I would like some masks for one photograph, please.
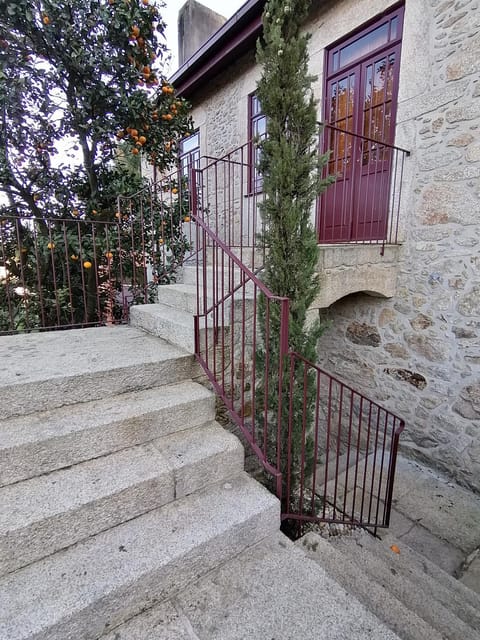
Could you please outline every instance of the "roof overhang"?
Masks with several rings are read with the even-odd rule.
[[[186,98],[190,97],[197,89],[219,73],[229,64],[254,47],[256,41],[262,30],[262,14],[266,0],[248,0],[206,43],[178,69],[170,79],[178,94]]]

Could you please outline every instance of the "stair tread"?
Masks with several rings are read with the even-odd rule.
[[[480,608],[478,604],[480,600],[475,594],[468,594],[467,589],[463,588],[458,581],[439,568],[434,577],[428,573],[427,568],[429,561],[422,556],[418,556],[413,561],[413,555],[409,553],[408,545],[389,534],[380,541],[368,535],[361,536],[361,546],[377,558],[381,558],[391,571],[404,576],[407,580],[414,581],[417,587],[430,594],[441,604],[474,628],[480,629]],[[395,544],[401,552],[399,554],[393,553],[390,547]]]
[[[58,640],[68,637],[97,638],[107,627],[117,625],[179,589],[275,529],[278,525],[279,506],[277,500],[262,487],[242,473],[227,483],[223,481],[95,536],[0,579],[0,600],[3,604],[0,614],[0,637],[16,640],[28,638]]]
[[[0,450],[39,440],[46,440],[54,436],[71,434],[115,421],[130,419],[147,412],[175,406],[186,401],[199,400],[212,397],[212,392],[200,384],[190,381],[184,381],[163,386],[130,392],[107,398],[79,403],[23,416],[14,416],[0,421]]]
[[[23,334],[2,337],[0,345],[0,387],[42,381],[46,379],[71,377],[87,373],[92,374],[98,371],[115,370],[144,363],[151,363],[185,355],[179,349],[160,339],[155,339],[139,330],[128,326],[115,326],[29,334]]]
[[[432,580],[446,588],[450,594],[454,594],[455,598],[469,605],[478,612],[480,612],[480,595],[475,592],[441,568],[433,562],[413,549],[401,539],[397,540],[394,535],[388,532],[381,532],[382,546],[386,551],[391,545],[395,544],[401,549],[402,567],[409,568],[421,567],[424,574]]]
[[[171,474],[177,470],[202,459],[207,455],[213,455],[226,450],[233,450],[241,446],[238,440],[216,423],[211,423],[194,429],[190,429],[160,438],[144,445],[139,445],[21,482],[0,488],[0,536],[34,522],[70,511],[82,505],[109,495],[120,492],[137,483],[144,482],[165,474]]]
[[[210,423],[204,426],[169,435],[144,445],[134,447],[21,482],[0,488],[0,575],[12,571],[97,533],[131,519],[241,471],[243,467],[243,449],[238,439],[226,431],[217,423]]]
[[[339,551],[329,542],[316,533],[309,532],[296,543],[306,554],[310,558],[316,562],[341,585],[351,593],[391,629],[405,640],[443,640],[443,636],[415,613],[409,609],[397,598],[389,593],[387,589],[372,579],[354,563],[350,559],[347,555]]]
[[[215,400],[212,392],[197,383],[191,381],[172,384],[141,391],[131,392],[112,397],[58,408],[25,416],[10,418],[0,422],[0,454],[4,462],[0,467],[0,485],[9,484],[117,451],[121,449],[148,442],[162,436],[213,420],[215,416]]]
[[[141,330],[125,326],[116,326],[4,337],[0,345],[0,389],[2,396],[2,404],[0,408],[0,420],[15,415],[24,415],[57,407],[116,395],[122,393],[161,385],[166,378],[171,383],[193,378],[199,368],[190,354],[166,341],[146,334]]]
[[[139,317],[148,317],[153,320],[157,319],[161,321],[170,323],[179,326],[193,336],[194,325],[193,324],[193,313],[161,303],[137,306],[133,312],[134,321],[137,323]],[[205,323],[203,319],[200,323],[200,329],[205,329]],[[209,317],[207,324],[208,328],[214,325]],[[225,318],[224,326],[228,325],[228,318]]]
[[[359,602],[334,581],[323,569],[309,559],[282,534],[275,533],[227,562],[191,585],[177,596],[141,614],[103,636],[102,640],[188,640],[195,638],[204,638],[210,640],[260,640],[301,638],[305,640],[344,640],[349,637],[358,640],[399,640],[399,636],[391,631]]]
[[[422,585],[421,568],[407,576],[402,572],[391,566],[381,553],[369,551],[369,540],[363,546],[362,541],[370,535],[365,532],[361,532],[356,536],[349,537],[341,536],[331,539],[331,544],[343,552],[364,571],[396,597],[400,599],[406,607],[412,610],[447,638],[454,640],[458,637],[470,640],[475,640],[479,637],[474,630],[473,624],[465,622],[464,618],[471,616],[474,621],[478,614],[466,604],[461,610],[450,603],[437,599],[436,593],[432,592],[435,588],[433,581],[429,585],[429,590]],[[401,563],[401,555],[396,559]]]

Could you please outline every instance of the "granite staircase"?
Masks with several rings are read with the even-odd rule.
[[[337,536],[326,539],[317,533],[310,532],[296,543],[307,555],[326,571],[328,575],[347,590],[402,640],[474,640],[480,638],[480,595],[463,584],[424,556],[391,535],[385,535],[381,541],[365,531],[358,530],[347,536]]]
[[[212,393],[193,379],[200,375],[191,353],[133,327],[103,328],[0,337],[0,386],[2,398],[0,424],[0,632],[1,640],[96,638],[179,590],[279,528],[278,501],[243,472],[243,450],[238,440],[215,422],[215,403]]]
[[[108,327],[1,337],[0,351],[0,640],[194,640],[319,639],[394,640],[399,638],[478,639],[480,597],[428,562],[407,554],[392,557],[391,550],[375,551],[377,541],[362,533],[327,541],[313,533],[296,545],[279,533],[279,501],[243,472],[243,450],[237,439],[215,422],[215,398],[205,386],[191,352],[196,287],[190,283],[161,287],[161,304],[133,307],[130,327]],[[388,592],[392,576],[398,576],[396,590]],[[409,560],[401,571],[394,562]]]

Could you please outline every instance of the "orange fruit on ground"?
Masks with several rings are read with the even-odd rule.
[[[90,269],[92,267],[92,263],[91,262],[87,260],[88,261],[84,261],[83,266],[86,269]]]
[[[132,150],[132,154],[137,155],[139,154],[139,149],[137,148],[133,148]]]
[[[55,248],[55,243],[51,242],[50,241],[47,245],[47,247],[50,251],[51,250]]]
[[[391,551],[397,554],[400,554],[400,548],[395,544],[394,544],[390,546]]]

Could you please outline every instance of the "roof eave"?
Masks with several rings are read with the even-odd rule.
[[[262,29],[262,14],[265,0],[248,0],[206,43],[176,71],[170,79],[179,94],[188,98],[196,89],[222,70],[234,59],[246,51],[261,33]]]

